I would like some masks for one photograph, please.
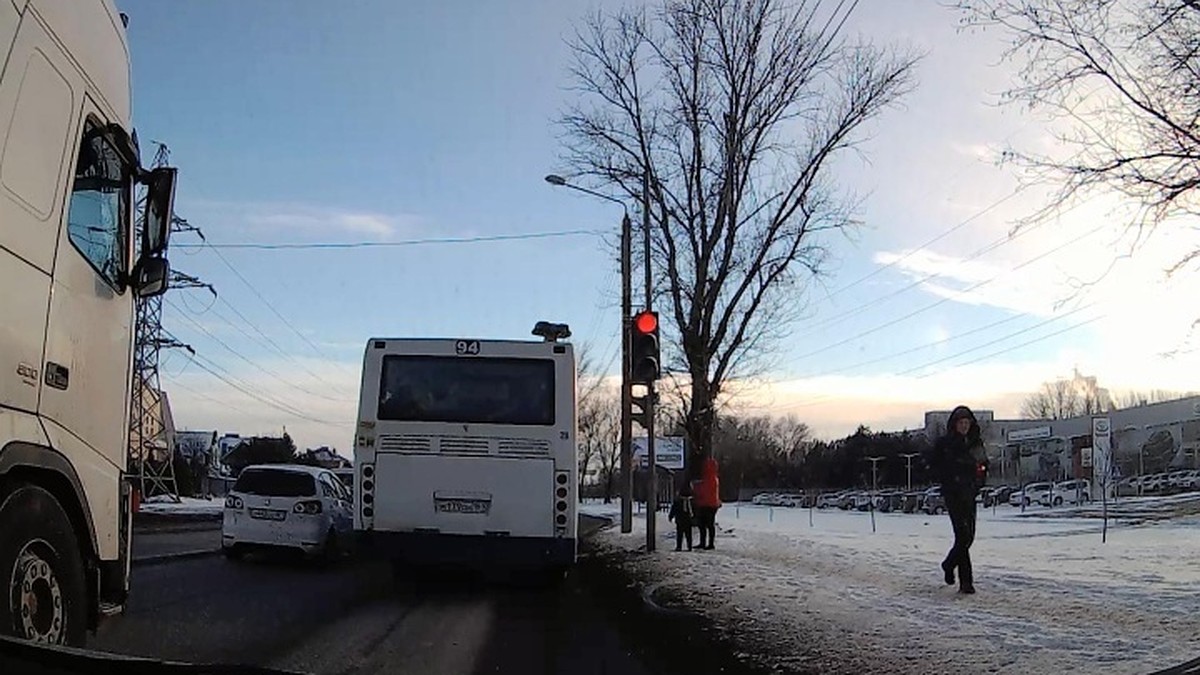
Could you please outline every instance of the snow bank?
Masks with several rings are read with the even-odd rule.
[[[180,503],[174,503],[165,494],[149,498],[141,503],[139,507],[139,513],[163,515],[216,515],[221,513],[224,507],[224,499],[215,497],[210,500],[188,497],[182,497]]]
[[[1025,517],[1010,507],[980,510],[977,541],[972,550],[978,595],[964,597],[942,582],[939,564],[951,542],[948,517],[875,513],[875,533],[868,513],[726,505],[718,515],[717,550],[674,553],[674,528],[662,515],[658,529],[664,537],[656,555],[644,555],[644,513],[635,520],[635,532],[624,536],[614,527],[598,535],[598,544],[644,584],[655,585],[654,597],[661,605],[681,604],[705,614],[740,645],[746,659],[780,672],[858,673],[863,672],[962,673],[981,672],[1062,673],[1148,673],[1200,655],[1200,554],[1199,517],[1144,524],[1110,523],[1107,544],[1101,544],[1100,522],[1067,518]],[[611,517],[619,511],[616,505],[585,504],[582,512]]]

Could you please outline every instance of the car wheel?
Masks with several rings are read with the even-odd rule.
[[[52,493],[37,485],[19,484],[0,499],[0,579],[8,579],[6,598],[0,604],[0,633],[41,643],[81,647],[86,643],[87,593],[81,551],[69,518]]]

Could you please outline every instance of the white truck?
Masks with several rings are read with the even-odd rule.
[[[131,529],[131,487],[126,471],[136,299],[164,292],[170,273],[165,255],[174,195],[175,169],[143,169],[131,125],[130,65],[124,18],[110,0],[0,0],[0,271],[0,553],[0,634],[55,644],[82,645],[103,616],[120,612],[128,595]],[[142,237],[134,238],[135,185],[147,186]]]

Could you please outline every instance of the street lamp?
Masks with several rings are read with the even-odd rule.
[[[543,178],[550,185],[567,188],[620,205],[624,213],[621,225],[620,260],[622,291],[621,320],[622,351],[621,366],[621,403],[620,460],[622,476],[621,483],[621,532],[627,534],[632,532],[632,517],[633,474],[631,441],[632,435],[632,419],[631,415],[632,397],[629,354],[630,350],[631,291],[631,222],[627,205],[620,199],[570,183],[562,176],[551,174]],[[647,520],[647,551],[654,551],[655,509],[648,509]],[[651,477],[656,476],[653,462],[650,467]],[[648,499],[647,505],[654,503]]]
[[[918,453],[905,453],[900,455],[901,457],[905,458],[907,467],[907,486],[906,491],[911,492],[912,490],[911,481],[912,459],[921,455]]]

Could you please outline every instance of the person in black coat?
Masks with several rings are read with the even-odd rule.
[[[692,530],[695,513],[693,502],[693,495],[690,486],[685,483],[673,502],[668,517],[669,521],[674,521],[676,528],[676,551],[681,551],[683,542],[686,538],[688,552],[692,550],[693,546]]]
[[[954,544],[941,566],[948,586],[954,584],[956,570],[961,593],[975,593],[970,550],[976,531],[976,496],[986,479],[988,464],[978,422],[970,409],[960,405],[952,411],[945,435],[938,439],[926,459],[927,466],[941,486],[942,494],[954,533]]]

